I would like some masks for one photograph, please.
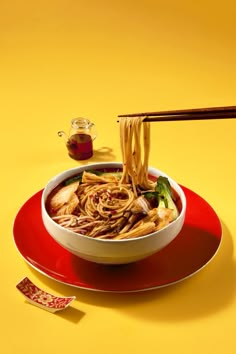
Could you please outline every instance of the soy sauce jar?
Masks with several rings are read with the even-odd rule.
[[[71,120],[71,125],[69,133],[69,137],[64,131],[59,131],[58,134],[61,137],[66,137],[66,146],[70,157],[76,160],[84,160],[88,159],[93,156],[93,141],[97,136],[95,124],[85,118],[75,118]]]

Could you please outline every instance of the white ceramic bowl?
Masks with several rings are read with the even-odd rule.
[[[159,251],[169,244],[178,235],[182,228],[184,223],[186,208],[186,198],[182,189],[174,180],[164,173],[154,168],[149,168],[150,175],[155,176],[163,175],[168,178],[171,185],[180,197],[182,208],[180,213],[177,219],[162,229],[151,234],[137,238],[132,239],[114,240],[98,239],[92,238],[75,233],[62,227],[52,220],[47,211],[45,205],[46,200],[51,191],[64,180],[72,176],[85,170],[109,168],[122,168],[122,164],[117,162],[111,163],[95,163],[82,166],[67,170],[59,174],[50,180],[43,191],[41,203],[43,223],[46,229],[53,239],[63,247],[75,255],[86,260],[98,263],[107,264],[124,264],[134,262],[145,258]]]

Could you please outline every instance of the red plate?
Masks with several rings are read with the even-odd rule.
[[[198,195],[189,189],[182,187],[185,193],[187,201],[187,212],[184,227],[175,240],[162,250],[144,260],[132,264],[111,266],[97,264],[83,260],[73,255],[56,243],[47,232],[43,224],[41,214],[41,191],[32,196],[20,209],[15,219],[13,231],[16,247],[25,260],[34,268],[45,275],[58,281],[75,287],[98,291],[125,292],[140,291],[158,288],[176,283],[185,279],[202,269],[215,255],[220,245],[222,234],[220,220],[210,205]]]

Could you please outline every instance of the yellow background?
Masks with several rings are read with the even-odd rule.
[[[234,0],[214,1],[210,0],[190,1],[130,0],[108,1],[56,0],[26,1],[9,0],[0,2],[0,55],[1,179],[0,214],[1,226],[0,257],[1,275],[0,308],[1,321],[0,340],[1,354],[26,353],[79,353],[86,354],[135,353],[218,354],[235,352],[235,326],[236,312],[235,291],[236,271],[234,246],[236,238],[235,190],[236,120],[176,123],[153,123],[150,164],[166,172],[180,183],[198,193],[212,205],[222,221],[224,238],[218,254],[206,268],[192,278],[174,286],[145,293],[121,295],[89,292],[57,283],[29,267],[17,251],[13,242],[12,227],[15,215],[26,200],[43,187],[50,178],[63,170],[82,164],[68,158],[63,140],[56,136],[58,130],[68,130],[71,118],[84,115],[97,125],[98,136],[94,143],[95,155],[90,161],[120,161],[118,126],[115,119],[119,113],[214,106],[235,105],[236,87],[236,6]],[[58,295],[74,295],[78,298],[68,310],[54,315],[26,303],[14,285],[26,275],[43,289]],[[108,154],[103,153],[104,146],[110,149]]]

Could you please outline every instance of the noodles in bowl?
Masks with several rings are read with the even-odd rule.
[[[74,232],[94,238],[105,239],[118,240],[143,236],[159,230],[170,223],[178,216],[180,209],[173,203],[175,210],[164,206],[163,200],[159,201],[159,196],[157,190],[150,189],[146,190],[140,188],[139,191],[134,192],[131,184],[125,184],[120,182],[123,174],[118,170],[114,171],[104,170],[97,170],[85,171],[67,179],[54,189],[47,199],[46,204],[47,211],[54,221],[63,227]],[[178,197],[175,197],[176,205],[180,204]],[[161,207],[157,204],[163,204]]]
[[[132,262],[146,257],[156,252],[164,247],[176,237],[183,225],[186,207],[186,200],[181,187],[164,173],[153,168],[148,168],[148,162],[150,131],[149,125],[139,119],[137,123],[133,120],[121,120],[121,147],[123,163],[97,163],[79,167],[63,172],[50,181],[44,190],[42,198],[42,214],[45,227],[51,236],[60,244],[74,254],[82,258],[99,263],[116,264]],[[143,127],[143,135],[141,135],[141,123]]]

